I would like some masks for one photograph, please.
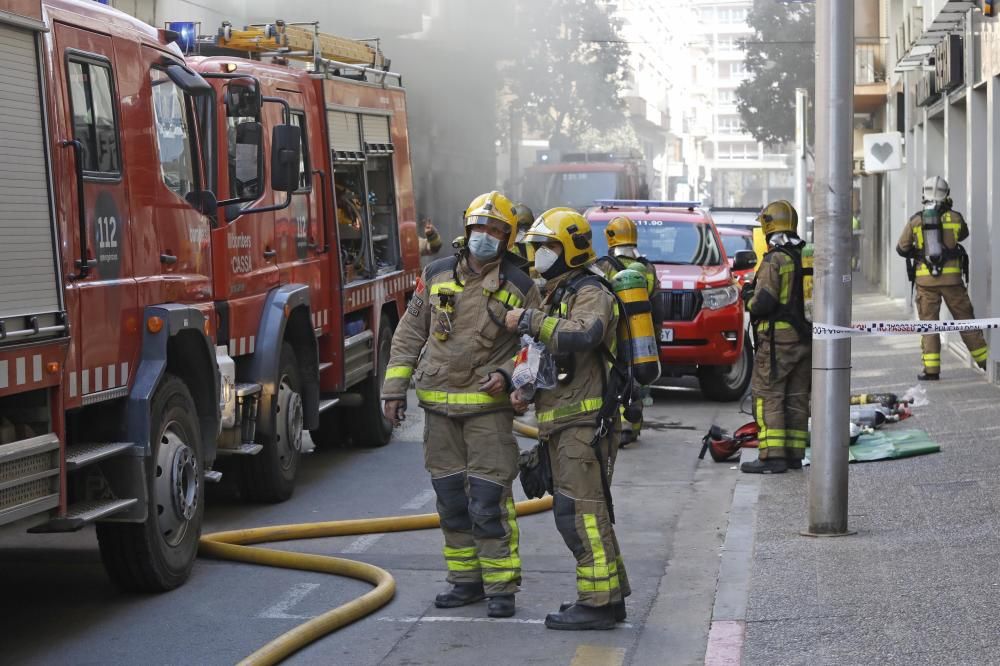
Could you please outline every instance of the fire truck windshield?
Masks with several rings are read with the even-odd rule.
[[[638,251],[653,263],[674,264],[690,264],[702,266],[717,266],[721,264],[721,252],[715,235],[708,224],[654,220],[635,220],[638,230]],[[607,255],[608,250],[604,232],[607,222],[603,221],[592,221],[593,244],[597,257]]]
[[[557,206],[568,206],[582,210],[591,205],[596,199],[616,197],[619,193],[619,173],[614,171],[573,171],[538,174],[540,182],[528,185],[528,190],[534,189],[533,196],[526,196],[525,201],[542,201],[539,209],[543,211]]]

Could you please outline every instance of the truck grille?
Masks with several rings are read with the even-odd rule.
[[[654,315],[658,315],[664,321],[692,321],[700,311],[702,304],[702,296],[700,290],[661,290],[655,294]]]

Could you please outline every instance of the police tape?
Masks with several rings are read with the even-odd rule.
[[[989,319],[911,321],[906,320],[868,321],[857,322],[848,327],[813,323],[813,339],[834,339],[861,336],[881,336],[917,335],[995,329],[1000,329],[1000,318],[987,318]]]

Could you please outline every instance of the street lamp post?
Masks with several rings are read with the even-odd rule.
[[[816,0],[816,106],[815,178],[812,192],[815,217],[814,296],[814,317],[817,322],[843,326],[850,325],[852,288],[850,261],[853,133],[853,63],[854,3],[841,0]],[[851,344],[849,338],[813,340],[813,371],[811,469],[809,477],[808,528],[805,534],[816,536],[847,535],[849,414]]]

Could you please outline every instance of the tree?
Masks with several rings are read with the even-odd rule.
[[[815,82],[815,5],[811,3],[792,3],[773,0],[756,0],[748,16],[748,23],[756,33],[746,44],[745,66],[751,77],[741,83],[736,92],[738,110],[747,129],[757,140],[770,145],[777,145],[794,140],[795,126],[795,88],[807,88],[812,99]]]
[[[619,36],[620,22],[608,15],[603,3],[596,0],[550,0],[546,2],[523,0],[520,5],[518,27],[512,33],[517,56],[502,70],[507,82],[506,101],[511,111],[523,118],[526,128],[548,138],[551,147],[563,150],[580,149],[579,139],[587,130],[608,131],[621,127],[626,121],[622,94],[626,80],[628,48]],[[501,115],[500,134],[506,131]]]

